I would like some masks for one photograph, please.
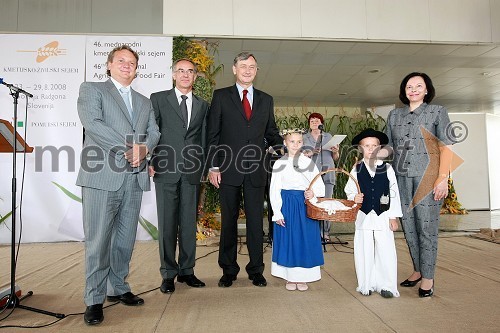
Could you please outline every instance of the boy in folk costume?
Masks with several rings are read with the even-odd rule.
[[[364,295],[370,295],[374,291],[378,292],[385,298],[400,297],[397,288],[397,259],[393,231],[398,229],[397,218],[402,216],[399,192],[395,174],[390,164],[377,159],[377,154],[380,150],[381,145],[387,145],[388,137],[382,132],[369,128],[359,133],[352,141],[352,145],[357,145],[363,155],[362,161],[356,164],[350,174],[358,181],[362,193],[357,193],[357,187],[350,177],[344,189],[348,199],[362,205],[355,223],[356,227],[354,239],[354,252],[355,266],[358,283],[357,291]]]
[[[274,215],[272,219],[275,223],[273,234],[273,247],[271,271],[272,275],[286,280],[286,289],[291,291],[296,290],[304,291],[308,289],[307,282],[313,282],[321,279],[320,266],[324,264],[324,259],[321,244],[320,228],[318,222],[307,217],[305,201],[316,196],[324,197],[325,187],[321,177],[313,185],[312,191],[307,189],[314,177],[320,172],[312,160],[301,153],[303,143],[302,130],[298,129],[290,129],[281,132],[288,153],[274,163],[270,187],[270,200]]]

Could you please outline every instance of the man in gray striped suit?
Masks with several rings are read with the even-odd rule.
[[[130,85],[135,77],[139,58],[137,53],[125,44],[112,50],[107,59],[107,72],[110,79],[105,82],[85,82],[81,84],[77,106],[79,116],[85,131],[85,139],[81,159],[81,165],[76,184],[82,187],[83,220],[85,239],[85,263],[86,267],[84,301],[87,306],[84,317],[85,324],[96,325],[103,321],[103,304],[106,298],[110,301],[118,301],[126,305],[140,305],[144,303],[143,299],[133,294],[129,285],[125,280],[129,272],[129,265],[134,245],[143,191],[150,191],[150,181],[147,171],[147,157],[159,141],[160,135],[150,100],[132,89]]]

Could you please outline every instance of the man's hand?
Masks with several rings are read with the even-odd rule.
[[[150,177],[154,177],[155,173],[154,167],[153,166],[149,166],[148,171]]]
[[[135,142],[127,152],[125,152],[125,157],[129,163],[130,163],[133,168],[138,167],[140,166],[142,162],[145,158],[148,153],[148,149],[146,145],[142,144],[135,144]]]
[[[210,183],[216,187],[217,188],[219,188],[221,180],[221,175],[220,171],[211,170],[210,172],[209,170],[208,176]]]

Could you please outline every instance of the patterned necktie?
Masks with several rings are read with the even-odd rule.
[[[122,97],[129,113],[131,119],[133,119],[133,112],[132,107],[130,103],[130,99],[129,94],[130,94],[130,90],[129,88],[121,87],[119,90]]]
[[[243,90],[243,96],[242,101],[243,109],[244,109],[247,120],[250,120],[251,115],[252,111],[250,104],[247,98],[247,96],[248,90],[244,89],[246,90]]]
[[[180,108],[183,119],[186,125],[186,128],[188,125],[188,116],[187,105],[186,101],[188,97],[185,95],[181,95],[181,98],[182,100],[180,104]]]

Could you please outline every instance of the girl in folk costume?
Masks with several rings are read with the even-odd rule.
[[[397,286],[397,259],[393,231],[398,229],[397,218],[402,216],[401,206],[398,187],[394,171],[389,164],[377,159],[377,154],[380,150],[381,145],[387,145],[388,137],[383,133],[369,128],[358,134],[352,141],[353,146],[357,144],[363,155],[363,160],[354,166],[351,174],[358,182],[362,193],[357,193],[357,187],[350,177],[344,189],[348,199],[362,205],[355,222],[354,251],[355,266],[358,283],[357,291],[364,295],[370,295],[374,291],[380,293],[384,298],[399,297]]]
[[[301,148],[303,144],[302,129],[292,129],[284,130],[280,133],[284,139],[284,144],[287,149],[287,154],[274,163],[270,187],[270,201],[274,213],[272,220],[276,222],[274,233],[271,274],[286,280],[286,289],[304,291],[308,289],[307,282],[313,282],[321,279],[320,266],[324,264],[321,242],[320,228],[317,221],[310,219],[306,216],[306,206],[304,200],[318,196],[323,197],[325,193],[325,186],[320,177],[313,185],[312,190],[306,190],[315,176],[320,172],[312,160],[301,153]]]

